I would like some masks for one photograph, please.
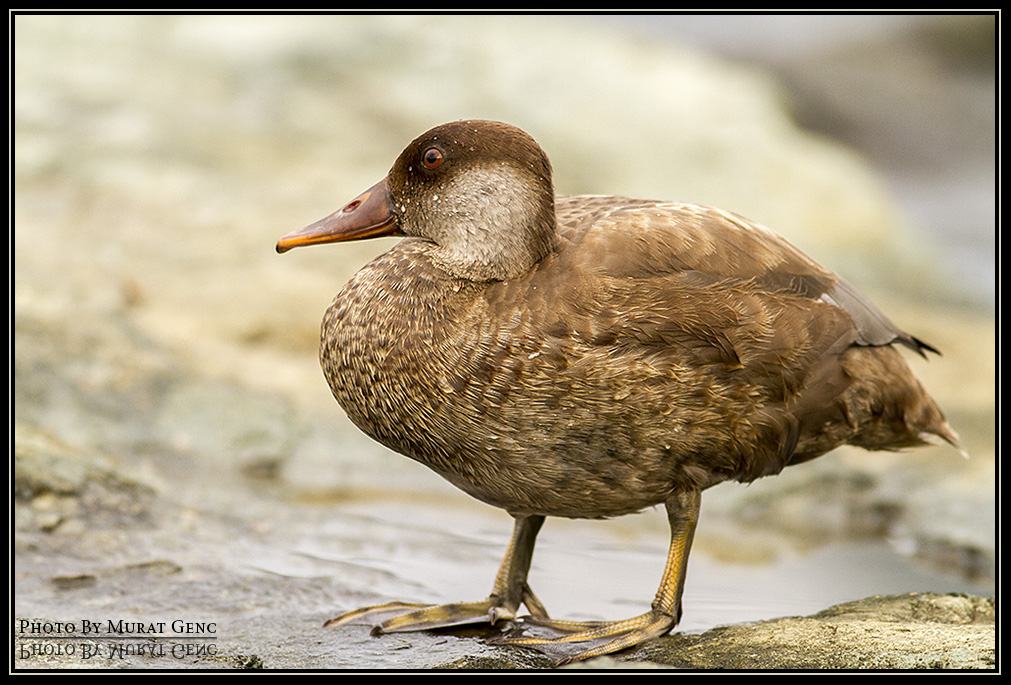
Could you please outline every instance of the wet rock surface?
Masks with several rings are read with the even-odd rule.
[[[283,258],[272,253],[278,235],[329,213],[380,177],[404,142],[436,122],[475,115],[509,120],[537,134],[556,164],[558,191],[630,193],[714,203],[771,224],[867,289],[891,316],[945,352],[942,358],[912,364],[967,442],[969,461],[941,448],[882,455],[845,450],[747,487],[725,485],[706,493],[679,633],[592,667],[765,668],[994,668],[993,590],[995,567],[995,330],[992,306],[952,279],[948,251],[913,231],[874,171],[854,151],[796,128],[767,73],[578,23],[472,18],[466,32],[434,18],[18,16],[15,20],[13,406],[14,668],[293,669],[548,668],[552,659],[532,651],[486,645],[489,629],[370,637],[367,624],[324,630],[323,621],[349,608],[396,599],[441,603],[485,597],[511,529],[508,516],[472,502],[428,472],[358,435],[335,406],[315,361],[319,319],[339,285],[383,244]],[[649,512],[609,523],[548,521],[535,556],[532,581],[554,616],[621,619],[645,610],[662,569],[667,533],[662,517]],[[627,107],[602,103],[591,83],[613,82],[615,101],[648,100],[650,117],[630,121]],[[598,140],[632,130],[626,156],[601,165]],[[516,35],[559,52],[515,53]],[[410,60],[419,33],[442,48]],[[591,39],[600,61],[588,61],[580,45]],[[955,618],[930,618],[924,608],[947,608]],[[115,627],[165,629],[117,636]],[[520,84],[540,98],[515,99]],[[760,648],[779,639],[794,649]],[[884,593],[862,605],[839,603]]]
[[[638,649],[626,658],[683,669],[777,670],[856,669],[911,670],[993,669],[996,665],[994,622],[995,607],[994,600],[966,595],[909,594],[898,596],[873,597],[832,607],[810,616],[781,618],[757,624],[721,627],[699,635],[676,635]],[[588,668],[622,665],[612,661],[586,664]]]

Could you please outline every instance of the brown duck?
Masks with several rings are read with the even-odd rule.
[[[622,650],[669,632],[680,619],[685,570],[703,490],[726,480],[751,481],[849,444],[875,451],[914,447],[940,438],[958,447],[958,437],[900,356],[897,343],[921,354],[935,349],[902,331],[854,288],[771,231],[729,212],[688,204],[605,196],[555,197],[548,157],[528,134],[502,122],[463,121],[441,125],[415,139],[400,155],[385,179],[327,218],[279,239],[278,253],[298,246],[392,235],[407,237],[363,268],[336,295],[323,320],[320,359],[334,396],[354,423],[373,439],[423,464],[479,500],[504,509],[516,519],[513,537],[487,600],[433,607],[396,602],[352,611],[327,623],[337,625],[376,611],[404,610],[376,627],[377,633],[516,618],[522,603],[531,613],[524,620],[555,630],[557,638],[503,637],[508,644],[589,643],[567,662]],[[663,503],[672,535],[665,571],[650,610],[641,616],[616,622],[578,623],[551,619],[526,582],[536,536],[546,516],[604,519]]]

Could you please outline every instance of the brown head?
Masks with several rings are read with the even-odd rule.
[[[433,242],[432,260],[454,276],[474,281],[505,280],[526,271],[550,252],[555,232],[554,196],[549,159],[537,143],[525,132],[508,124],[486,121],[459,121],[438,126],[415,139],[400,155],[385,178],[327,218],[282,237],[277,244],[278,253],[300,246],[392,235],[418,236]]]

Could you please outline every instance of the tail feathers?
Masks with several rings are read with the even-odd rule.
[[[954,447],[964,458],[968,459],[969,455],[963,446],[960,437],[951,427],[947,420],[942,420],[938,425],[934,427],[929,431],[923,431],[918,435],[924,442],[937,445],[941,445],[946,443]]]
[[[926,444],[941,444],[946,443],[954,447],[965,459],[969,456],[963,446],[959,436],[950,425],[947,419],[935,401],[917,384],[920,390],[917,400],[906,405],[905,422],[910,434],[914,435]]]

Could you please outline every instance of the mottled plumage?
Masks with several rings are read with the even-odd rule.
[[[394,233],[410,236],[360,270],[334,299],[323,321],[320,360],[335,397],[356,425],[377,441],[430,467],[460,489],[517,517],[517,533],[491,597],[472,614],[442,607],[417,610],[411,620],[390,619],[381,629],[423,628],[455,620],[511,618],[523,600],[542,624],[570,629],[548,618],[525,582],[534,536],[544,516],[592,518],[617,516],[664,503],[671,517],[673,536],[670,570],[649,615],[562,639],[614,639],[575,658],[618,650],[672,629],[680,615],[680,591],[700,491],[726,480],[751,481],[848,443],[876,451],[916,446],[935,435],[957,445],[957,437],[895,349],[896,342],[923,354],[934,349],[901,331],[858,291],[769,230],[728,212],[694,205],[605,196],[554,197],[548,158],[528,135],[510,126],[490,122],[455,122],[423,134],[403,152],[384,181],[329,218],[282,239],[279,248]]]

